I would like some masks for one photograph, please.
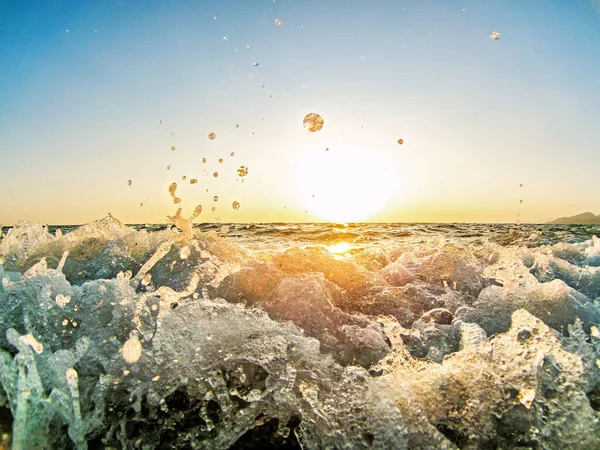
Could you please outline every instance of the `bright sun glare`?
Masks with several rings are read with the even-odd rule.
[[[386,160],[385,156],[374,151],[346,149],[340,149],[335,151],[322,152],[308,155],[298,166],[296,182],[301,199],[309,211],[324,220],[340,223],[361,221],[369,218],[383,208],[394,193],[397,185],[392,164]]]

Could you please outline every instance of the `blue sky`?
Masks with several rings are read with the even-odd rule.
[[[161,222],[180,205],[190,214],[196,204],[203,204],[202,221],[317,221],[327,204],[311,205],[324,197],[328,184],[313,182],[310,171],[299,177],[299,167],[351,152],[385,163],[370,169],[379,178],[394,180],[368,195],[386,197],[379,210],[363,220],[392,221],[541,221],[590,210],[600,215],[600,145],[596,136],[600,117],[600,17],[594,1],[281,1],[233,1],[3,2],[0,11],[0,223],[9,224],[20,219],[59,224],[89,222],[110,212],[125,222]],[[306,133],[301,122],[307,112],[318,112],[326,123],[318,133]],[[166,188],[176,180],[182,204],[174,206]],[[355,182],[329,169],[332,183]],[[250,167],[244,181],[235,175],[240,164]],[[315,199],[301,197],[314,183]],[[362,177],[366,192],[377,183]],[[235,199],[243,206],[237,212],[229,206]],[[488,36],[494,29],[502,34],[497,41]]]

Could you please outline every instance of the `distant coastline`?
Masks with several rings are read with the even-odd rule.
[[[584,213],[567,217],[562,217],[546,223],[551,224],[585,224],[583,225],[600,224],[600,215],[595,215],[589,211]]]

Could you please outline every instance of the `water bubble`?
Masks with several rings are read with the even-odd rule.
[[[217,202],[218,200],[218,196],[215,195],[213,198],[213,201]]]
[[[170,163],[167,167],[167,170],[170,170],[171,169],[171,165]]]
[[[177,148],[175,146],[171,146],[171,150],[173,151]]]
[[[403,139],[398,139],[398,144],[402,145],[404,143]]]
[[[523,187],[523,186],[522,182],[519,186],[519,187]]]
[[[202,158],[202,163],[206,163],[207,161],[207,159],[206,158]]]
[[[219,176],[218,172],[214,172],[213,174],[213,178],[214,176],[215,178]]]
[[[265,84],[263,83],[261,83],[260,87],[261,85],[261,88],[264,88]]]
[[[256,62],[252,64],[254,65],[252,66],[256,67],[260,64],[257,62]]]
[[[190,184],[197,184],[198,180],[194,178],[190,179]]]
[[[323,127],[324,123],[323,118],[319,115],[315,113],[308,113],[304,118],[303,122],[303,126],[310,132],[314,132],[319,131]]]
[[[235,210],[239,210],[241,205],[240,204],[238,201],[233,201],[232,206],[233,209]]]
[[[239,128],[239,123],[234,126],[237,128]]]
[[[280,26],[282,22],[280,19],[275,19],[274,23],[275,23],[276,26]]]
[[[130,178],[127,183],[130,187],[132,185],[132,181]]]
[[[212,133],[209,133],[208,137],[210,140],[214,140],[216,138],[216,134],[214,132],[210,132]]]
[[[232,157],[234,157],[235,156],[235,152],[231,152],[230,155]]]
[[[216,211],[216,207],[213,206],[211,209],[212,212]]]
[[[325,151],[329,151],[329,147],[328,146],[325,150]]]
[[[141,207],[143,207],[143,203],[141,201],[139,205]]]
[[[248,173],[248,167],[246,166],[240,166],[237,171],[238,176],[243,177],[247,175]]]
[[[521,205],[523,202],[522,198],[520,201]]]
[[[222,39],[227,42],[228,40],[229,39],[225,36],[224,35]]]
[[[162,124],[162,120],[159,119],[158,122],[158,124]]]
[[[218,162],[221,163],[223,163],[223,158],[219,158]]]
[[[185,176],[187,175],[183,175],[182,177],[182,181],[183,179],[185,181],[187,177]]]
[[[492,31],[490,34],[490,37],[495,40],[499,40],[501,36],[501,34],[500,33],[496,31]]]

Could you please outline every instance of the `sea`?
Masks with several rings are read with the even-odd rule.
[[[111,215],[86,225],[52,226],[23,222],[1,229],[0,253],[0,448],[105,449],[425,449],[600,448],[600,225],[353,223],[194,224],[183,219],[166,224],[124,224]]]

